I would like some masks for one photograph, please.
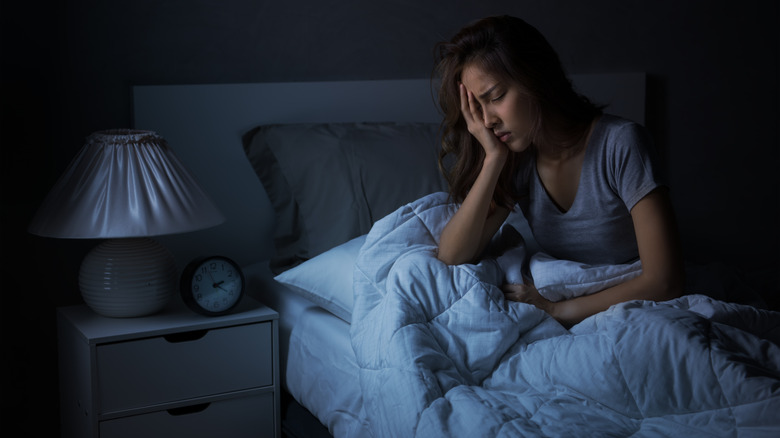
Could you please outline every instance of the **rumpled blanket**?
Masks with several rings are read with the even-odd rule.
[[[447,195],[438,192],[405,206],[374,224],[358,257],[354,273],[354,307],[350,334],[360,370],[359,378],[364,402],[362,416],[374,437],[506,437],[529,436],[572,437],[631,436],[780,436],[780,313],[693,295],[662,303],[639,301],[622,303],[591,317],[568,330],[535,306],[505,300],[499,286],[506,280],[506,269],[525,255],[522,250],[510,250],[475,264],[447,266],[436,259],[437,237],[457,207],[447,202]]]

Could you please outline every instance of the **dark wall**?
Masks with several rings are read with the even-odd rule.
[[[434,0],[377,1],[347,0],[338,1],[86,0],[61,1],[44,8],[39,3],[1,1],[0,10],[1,51],[0,138],[2,172],[1,229],[3,313],[3,344],[11,366],[3,382],[4,412],[17,421],[38,426],[57,417],[55,307],[80,302],[76,284],[79,261],[94,242],[45,239],[28,235],[24,229],[42,199],[91,131],[132,126],[130,88],[134,84],[342,80],[428,77],[432,69],[432,44],[451,35],[462,25],[480,16],[505,13],[521,16],[545,33],[571,73],[642,71],[648,73],[648,125],[656,139],[671,176],[672,192],[688,260],[701,263],[722,262],[741,269],[776,274],[778,266],[780,184],[779,91],[778,3],[759,0],[727,1],[696,0],[558,1],[485,0],[478,2]],[[777,289],[776,278],[760,286],[769,298]]]

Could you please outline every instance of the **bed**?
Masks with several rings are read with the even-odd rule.
[[[515,267],[533,261],[535,281],[552,296],[588,292],[636,273],[637,266],[582,267],[542,258],[521,213],[513,213],[500,231],[510,245],[492,245],[481,263],[447,268],[435,263],[436,235],[454,210],[436,165],[439,115],[429,79],[285,83],[134,86],[134,127],[160,132],[228,218],[224,225],[198,232],[160,238],[181,265],[201,254],[223,254],[242,264],[249,283],[248,293],[280,313],[280,359],[284,392],[283,429],[288,436],[392,437],[405,436],[680,436],[776,436],[780,427],[780,313],[715,299],[705,290],[693,290],[681,299],[665,303],[632,302],[616,306],[566,330],[537,309],[504,300],[496,285],[521,275]],[[644,123],[645,77],[644,73],[577,75],[572,79],[582,93],[607,106],[608,112]]]

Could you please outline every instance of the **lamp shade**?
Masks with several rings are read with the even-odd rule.
[[[149,236],[189,232],[214,226],[224,221],[224,217],[159,135],[150,131],[128,130],[111,130],[94,133],[44,200],[28,229],[32,233],[47,237],[108,239],[90,251],[82,262],[79,275],[79,284],[85,303],[100,315],[112,317],[133,317],[149,315],[163,309],[175,291],[177,279],[176,265],[169,251]]]
[[[46,237],[69,238],[107,238],[146,237],[187,232],[211,227],[223,222],[224,218],[211,200],[173,153],[163,138],[154,132],[137,130],[110,130],[97,132],[89,136],[86,143],[44,200],[29,227],[31,233]]]

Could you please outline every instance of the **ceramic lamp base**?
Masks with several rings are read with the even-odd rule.
[[[153,314],[163,309],[175,292],[177,281],[177,269],[174,259],[167,249],[152,239],[146,238],[109,239],[90,251],[83,261],[80,269],[79,282],[82,296],[87,305],[98,314],[109,317],[135,317]]]

